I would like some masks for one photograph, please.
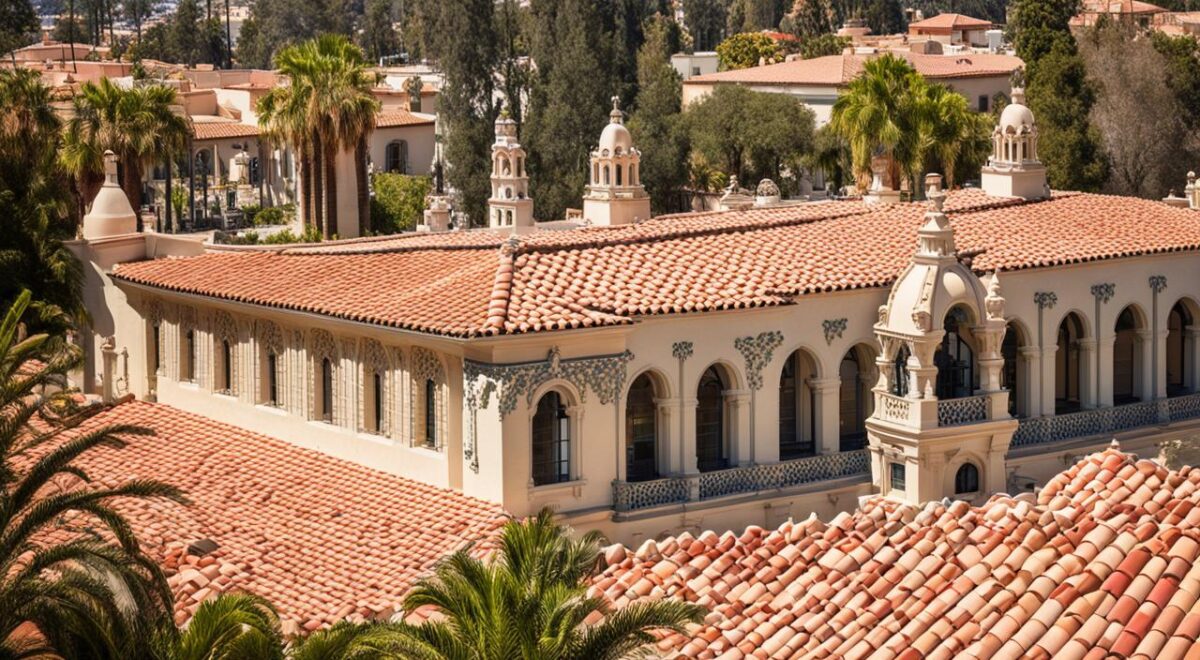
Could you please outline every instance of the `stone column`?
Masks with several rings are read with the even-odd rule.
[[[110,404],[116,399],[115,389],[116,365],[115,341],[113,336],[105,337],[101,345],[102,372],[100,385],[103,403]]]
[[[1194,326],[1187,326],[1184,331],[1185,357],[1185,367],[1184,382],[1190,391],[1196,391],[1200,385],[1200,338],[1200,327]]]
[[[566,411],[570,421],[570,447],[569,474],[572,481],[581,480],[582,470],[582,456],[583,432],[584,406],[580,405],[567,406]]]
[[[681,420],[681,441],[679,447],[679,474],[690,475],[698,474],[696,451],[696,410],[698,406],[698,399],[693,398],[682,399],[680,412]]]
[[[1040,358],[1039,370],[1040,378],[1038,387],[1039,415],[1051,415],[1055,413],[1055,408],[1057,384],[1057,357],[1058,347],[1055,343],[1039,348]],[[1081,377],[1080,390],[1086,390],[1087,384],[1082,377],[1086,367],[1086,363],[1080,371]],[[1086,392],[1081,392],[1081,398],[1086,398]]]
[[[744,466],[753,465],[755,458],[753,446],[755,439],[751,437],[750,426],[750,410],[751,390],[725,390],[724,394],[727,414],[726,424],[729,436],[727,440],[730,452],[730,465]]]
[[[1079,340],[1079,357],[1081,402],[1082,408],[1091,409],[1112,405],[1111,369],[1112,365],[1112,345],[1115,338],[1111,334],[1099,340],[1088,338]]]
[[[1146,329],[1141,329],[1136,332],[1135,355],[1135,393],[1141,401],[1151,401],[1158,398],[1157,392],[1158,388],[1155,382],[1156,368],[1155,361],[1158,355],[1164,352],[1156,347],[1159,340],[1153,331]],[[1162,340],[1165,344],[1165,334]]]
[[[656,398],[656,429],[655,462],[656,468],[660,475],[675,474],[683,471],[681,466],[677,466],[674,459],[679,454],[678,450],[672,451],[676,444],[675,440],[679,437],[679,432],[677,427],[680,423],[680,401],[674,398],[666,399]],[[617,479],[624,480],[626,475],[622,473]],[[622,454],[626,453],[625,447],[621,447]]]
[[[821,454],[837,453],[840,448],[840,390],[841,380],[837,377],[810,379],[809,384],[813,389],[815,395],[816,403],[814,407],[816,438],[814,438],[817,452]]]
[[[1017,413],[1029,417],[1041,416],[1043,403],[1033,390],[1036,382],[1037,370],[1041,363],[1040,359],[1042,352],[1041,348],[1030,346],[1023,346],[1018,349],[1017,387],[1020,394],[1015,404]],[[1052,395],[1054,388],[1050,388]]]

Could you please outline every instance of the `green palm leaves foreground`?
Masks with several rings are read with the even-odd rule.
[[[861,184],[870,178],[872,157],[881,157],[888,163],[884,182],[897,190],[902,179],[917,181],[923,169],[941,168],[949,186],[954,186],[957,171],[978,165],[990,150],[991,121],[986,115],[970,110],[966,98],[942,85],[928,83],[905,59],[889,54],[865,62],[862,74],[849,83],[845,92],[834,103],[830,125],[831,129],[848,143],[856,176]]]
[[[621,658],[645,648],[657,630],[683,631],[685,624],[699,622],[704,608],[674,600],[648,601],[611,612],[602,599],[587,597],[588,581],[602,566],[600,534],[592,533],[577,539],[546,510],[527,520],[506,523],[490,560],[479,560],[467,548],[444,559],[430,577],[418,583],[404,601],[406,611],[429,606],[440,613],[424,624],[345,622],[299,640],[284,640],[278,615],[268,602],[248,594],[225,594],[203,604],[182,632],[174,627],[172,595],[158,566],[144,551],[117,506],[121,500],[150,498],[186,501],[176,488],[151,480],[135,480],[111,487],[62,488],[64,479],[90,482],[77,459],[98,446],[122,447],[122,438],[150,433],[130,425],[84,425],[96,408],[78,407],[64,375],[80,365],[80,352],[62,337],[38,333],[24,338],[22,320],[30,310],[30,293],[24,292],[0,321],[0,660],[35,657],[100,660],[321,660],[416,659],[480,660]]]

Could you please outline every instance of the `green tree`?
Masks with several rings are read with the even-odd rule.
[[[782,61],[784,55],[782,50],[774,40],[762,33],[742,33],[731,36],[719,44],[716,49],[721,69],[726,70],[742,69],[757,66],[761,63],[769,64]]]
[[[490,146],[494,140],[493,123],[499,111],[494,101],[495,69],[498,53],[495,29],[495,2],[491,0],[426,0],[419,13],[429,41],[427,47],[445,75],[445,83],[439,93],[439,118],[446,130],[444,152],[448,164],[447,177],[449,184],[458,191],[460,207],[474,223],[486,219],[486,201],[490,195]]]
[[[376,61],[385,56],[398,54],[400,47],[399,39],[394,26],[396,10],[394,0],[367,0],[364,14],[361,20],[361,29],[358,35],[358,43],[372,61]]]
[[[1171,36],[1158,31],[1150,32],[1150,38],[1154,47],[1165,59],[1166,88],[1172,90],[1183,108],[1200,108],[1200,41],[1189,35]],[[1188,129],[1193,129],[1200,125],[1200,113],[1192,112],[1184,112],[1182,118]]]
[[[915,176],[921,164],[921,120],[917,108],[925,82],[905,60],[889,54],[865,62],[863,73],[848,84],[846,91],[834,102],[830,125],[833,130],[848,143],[852,156],[855,175],[862,187],[870,177],[872,158],[880,157],[886,160],[885,184],[898,191],[902,178]]]
[[[29,0],[0,0],[0,53],[11,52],[33,41],[37,34],[39,26],[37,16]],[[15,53],[12,57],[14,67],[16,66]]]
[[[74,238],[76,225],[70,214],[70,193],[65,183],[66,177],[57,158],[61,123],[51,104],[51,91],[33,69],[0,70],[0,218],[4,218],[4,231],[0,231],[0,300],[15,300],[23,290],[32,290],[35,308],[52,307],[62,310],[74,321],[86,319],[86,313],[82,300],[82,267],[62,242]]]
[[[803,41],[800,47],[801,57],[807,59],[841,54],[845,49],[851,45],[850,37],[839,37],[833,34],[827,33]]]
[[[903,8],[898,0],[871,0],[864,5],[863,17],[873,33],[885,35],[901,33],[905,31],[906,25]]]
[[[789,15],[791,28],[791,32],[801,39],[802,49],[808,46],[809,41],[827,36],[835,38],[832,34],[836,28],[832,3],[828,0],[796,0]],[[805,59],[816,55],[804,54]]]
[[[725,8],[720,0],[682,0],[685,25],[693,40],[695,51],[711,51],[723,40],[725,32]]]
[[[375,194],[371,201],[371,231],[380,234],[392,234],[414,229],[421,220],[426,198],[431,189],[431,181],[429,176],[415,176],[382,172],[373,174],[372,181]]]
[[[111,486],[96,484],[66,490],[52,483],[64,476],[90,481],[77,459],[99,447],[120,448],[126,437],[149,434],[143,427],[109,424],[80,428],[95,409],[77,407],[65,374],[81,364],[81,353],[61,337],[39,334],[20,339],[20,322],[29,309],[31,294],[22,293],[0,322],[0,454],[0,656],[9,657],[45,656],[111,659],[145,656],[146,631],[171,626],[172,594],[156,562],[143,552],[130,526],[115,506],[127,499],[162,499],[184,501],[178,489],[153,480],[135,480]],[[81,530],[72,539],[48,544],[40,542],[66,527]],[[19,627],[33,625],[39,635],[13,635]]]
[[[815,121],[813,113],[798,100],[785,95],[757,92],[735,85],[716,86],[713,92],[687,109],[685,116],[692,146],[701,156],[704,162],[726,174],[737,176],[742,183],[768,177],[780,180],[785,166],[795,172],[800,159],[811,150]]]
[[[612,611],[601,598],[587,597],[588,580],[601,564],[600,536],[593,532],[572,541],[569,530],[555,522],[549,509],[529,519],[507,523],[501,533],[498,552],[491,562],[482,562],[463,550],[447,558],[437,568],[433,577],[420,582],[404,600],[408,611],[424,606],[436,606],[446,620],[414,626],[399,624],[396,629],[410,641],[400,647],[415,657],[445,658],[560,659],[622,658],[646,652],[656,630],[682,632],[686,624],[700,622],[704,608],[673,599],[640,602]],[[587,626],[583,621],[597,611],[605,615],[600,622]]]
[[[992,151],[991,135],[994,123],[989,115],[972,111],[965,97],[942,84],[926,84],[918,101],[922,118],[920,147],[923,155],[923,169],[928,172],[935,171],[943,174],[948,188],[976,174]]]
[[[638,94],[636,98],[636,109],[628,124],[635,143],[641,151],[641,179],[651,197],[652,205],[657,212],[675,211],[674,196],[687,182],[686,156],[688,151],[687,136],[682,123],[681,104],[681,79],[670,62],[670,24],[665,18],[651,23],[646,33],[646,40],[638,54]]]
[[[749,123],[748,135],[750,163],[748,182],[754,182],[764,178],[770,178],[783,188],[792,187],[793,181],[784,174],[793,177],[800,172],[802,159],[812,151],[814,145],[815,115],[805,104],[788,95],[754,92],[747,110],[756,120]]]
[[[583,192],[590,150],[606,122],[609,99],[615,90],[613,81],[597,73],[607,70],[602,58],[606,50],[602,19],[595,4],[586,0],[535,0],[531,5],[534,26],[531,41],[531,55],[537,64],[530,95],[530,103],[522,136],[528,147],[532,197],[536,200],[535,211],[540,219],[561,219],[568,207],[577,205]]]
[[[278,52],[286,46],[310,40],[327,33],[333,33],[349,37],[353,31],[355,21],[362,12],[362,2],[357,2],[357,11],[352,8],[356,5],[337,0],[255,0],[250,6],[250,13],[246,24],[251,27],[247,31],[245,24],[239,36],[237,58],[241,65],[267,68],[272,65]]]
[[[106,77],[96,81],[84,83],[73,100],[72,114],[66,125],[61,152],[62,162],[77,183],[77,198],[81,209],[95,196],[103,177],[103,153],[110,150],[116,154],[121,165],[121,186],[135,210],[141,206],[143,169],[157,158],[181,152],[191,131],[187,118],[174,112],[177,94],[174,88],[163,85],[139,85],[126,89],[119,87]]]

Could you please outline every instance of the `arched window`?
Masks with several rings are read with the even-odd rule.
[[[221,379],[219,385],[219,391],[228,394],[233,394],[232,362],[233,363],[232,349],[229,340],[222,340],[220,357],[221,361],[219,374]]]
[[[964,494],[977,493],[980,489],[979,469],[972,463],[964,463],[957,470],[955,476],[955,494]]]
[[[278,359],[275,351],[268,351],[266,359],[266,377],[265,381],[266,389],[264,396],[265,404],[273,406],[279,406],[278,377]]]
[[[970,343],[970,321],[967,311],[962,307],[954,307],[947,313],[944,324],[945,335],[934,357],[934,361],[938,370],[936,392],[937,398],[946,399],[973,396],[975,388],[974,351]]]
[[[367,392],[368,400],[366,425],[366,430],[371,433],[382,433],[383,429],[384,406],[383,375],[377,371],[373,371],[370,375]]]
[[[910,351],[907,345],[902,345],[898,350],[892,365],[891,394],[902,397],[907,396],[909,391],[909,375],[907,364],[910,355]]]
[[[435,383],[432,379],[426,379],[424,386],[424,445],[431,448],[437,447],[437,408],[436,404],[437,396],[437,387]]]
[[[701,377],[697,390],[696,425],[696,437],[697,469],[702,472],[728,468],[728,459],[725,440],[725,392],[727,388],[717,367],[713,366],[707,369]]]
[[[534,486],[566,482],[570,480],[571,440],[571,422],[562,396],[556,391],[550,391],[539,399],[533,420],[532,437],[532,468]]]
[[[152,323],[152,354],[153,374],[158,374],[162,368],[160,351],[161,343],[161,330],[159,322]]]
[[[333,391],[333,366],[330,358],[323,358],[320,367],[320,417],[324,422],[333,423],[334,408]]]
[[[1076,411],[1081,408],[1081,353],[1080,342],[1084,337],[1082,322],[1076,314],[1070,313],[1061,323],[1058,330],[1055,358],[1056,364],[1055,395],[1055,413],[1060,414]]]
[[[397,140],[391,142],[386,146],[385,155],[385,169],[387,172],[408,173],[408,145],[406,140]]]
[[[623,172],[623,168],[621,164],[615,164],[615,185],[619,186],[623,185],[623,180],[622,176]]]
[[[634,163],[629,165],[629,185],[639,185],[638,174],[638,167],[636,163]]]
[[[801,351],[795,351],[787,359],[781,373],[779,387],[779,460],[787,460],[815,454],[815,397],[809,382],[816,375],[812,360]]]
[[[603,165],[603,185],[610,185],[610,170],[608,165]]]
[[[1188,366],[1190,354],[1187,338],[1187,330],[1193,323],[1192,315],[1184,302],[1180,301],[1173,306],[1168,315],[1168,333],[1166,341],[1166,384],[1168,396],[1178,396],[1190,393],[1193,388]]]
[[[642,374],[636,378],[630,388],[626,408],[626,481],[633,482],[658,478],[657,461],[657,442],[658,438],[656,392],[653,380],[649,374]]]
[[[1115,337],[1113,345],[1113,402],[1118,405],[1138,401],[1139,362],[1138,358],[1139,340],[1137,335],[1138,329],[1137,319],[1131,307],[1126,307],[1118,316],[1115,326]]]
[[[509,159],[504,156],[500,156],[501,169],[501,174],[505,176],[511,176],[511,164]]]
[[[1020,339],[1018,335],[1018,330],[1011,322],[1007,325],[1001,348],[1001,353],[1003,358],[1002,387],[1009,390],[1008,410],[1011,415],[1017,416],[1019,412],[1019,400],[1022,395],[1019,374],[1019,349]]]
[[[185,334],[181,368],[181,379],[190,382],[195,382],[196,378],[195,370],[196,354],[195,334],[193,329],[188,329]]]
[[[850,451],[864,448],[866,434],[865,420],[869,414],[868,409],[869,391],[862,378],[863,368],[858,350],[852,349],[844,355],[839,367],[839,451]]]
[[[600,181],[599,167],[599,163],[593,163],[592,172],[592,179],[591,184],[598,185]]]

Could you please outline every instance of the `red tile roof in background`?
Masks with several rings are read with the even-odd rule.
[[[258,126],[236,122],[192,122],[193,134],[196,141],[259,136]]]
[[[664,653],[697,658],[790,657],[887,658],[1060,658],[1066,660],[1117,658],[1200,658],[1200,468],[1172,471],[1113,449],[1089,456],[1053,479],[1036,495],[996,495],[980,508],[961,502],[933,502],[919,509],[874,498],[853,514],[841,514],[827,524],[814,519],[785,524],[773,532],[750,526],[743,534],[684,534],[645,544],[635,553],[618,546],[608,549],[609,567],[594,581],[593,592],[620,606],[642,599],[679,598],[712,608],[702,625],[688,635],[665,638],[659,646]]]
[[[393,476],[164,405],[136,401],[117,405],[87,421],[82,430],[113,423],[142,425],[158,431],[156,436],[129,438],[126,448],[101,447],[85,454],[76,462],[100,485],[113,486],[132,479],[156,479],[180,487],[192,503],[188,506],[159,501],[123,501],[116,507],[127,516],[144,548],[163,565],[176,598],[176,620],[184,623],[203,600],[223,591],[243,590],[268,598],[278,609],[289,630],[311,630],[347,618],[387,619],[399,608],[399,602],[417,579],[429,572],[437,560],[473,541],[483,553],[506,518],[504,512],[496,505],[411,480]],[[214,540],[219,548],[203,557],[188,553],[188,546],[202,539]]]
[[[909,28],[960,29],[985,29],[994,25],[989,21],[955,13],[944,13],[919,21],[909,23]]]
[[[865,62],[880,55],[839,54],[708,74],[693,77],[682,84],[689,85],[710,85],[716,83],[731,83],[775,85],[844,86],[861,74]],[[953,55],[930,55],[900,51],[888,52],[893,55],[905,59],[923,76],[934,79],[951,79],[1008,75],[1025,65],[1022,60],[1014,56],[998,54],[968,53]]]
[[[388,128],[404,126],[421,125],[432,125],[435,123],[433,118],[425,116],[419,116],[405,109],[398,109],[383,111],[376,115],[376,128]]]
[[[786,305],[805,294],[889,285],[911,259],[925,206],[913,203],[874,208],[850,201],[723,212],[663,216],[635,225],[538,232],[521,236],[514,258],[501,255],[502,235],[486,230],[367,239],[277,250],[223,252],[118,265],[114,277],[154,287],[449,336],[468,337],[631,323],[638,316]],[[987,197],[977,190],[952,192],[946,204],[960,251],[986,250],[973,261],[977,271],[1025,269],[1155,253],[1200,249],[1200,214],[1153,201],[1091,194],[1057,193],[1052,199],[1034,202]]]

